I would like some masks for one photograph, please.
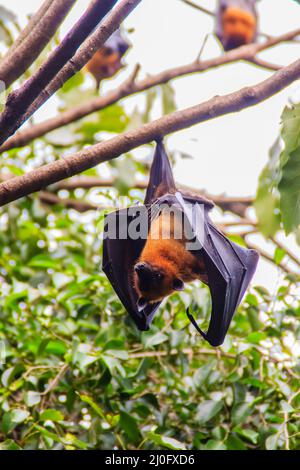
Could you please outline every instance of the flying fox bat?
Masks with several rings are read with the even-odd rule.
[[[94,77],[96,81],[96,88],[99,89],[100,81],[106,78],[109,78],[116,74],[123,66],[122,62],[122,58],[127,51],[130,46],[128,42],[124,39],[121,33],[120,28],[114,32],[106,42],[103,47],[98,50],[91,59],[85,66],[86,70],[90,72]]]
[[[140,330],[148,330],[155,314],[163,298],[173,292],[184,288],[184,283],[199,279],[209,286],[212,299],[212,309],[210,323],[206,333],[200,329],[191,314],[187,311],[188,317],[201,335],[214,347],[222,344],[235,311],[241,301],[255,271],[259,255],[253,250],[246,249],[234,243],[224,236],[210,220],[209,213],[214,204],[204,198],[188,194],[177,190],[169,161],[162,142],[158,141],[151,169],[144,205],[131,207],[113,212],[107,215],[105,221],[103,248],[103,269],[122,303]],[[169,234],[165,238],[165,215],[168,208],[173,211],[170,215]],[[185,226],[184,235],[175,236],[176,229]]]
[[[256,8],[256,0],[219,0],[216,18],[217,18],[216,33],[225,51],[227,51],[250,43],[255,42],[257,34],[257,26],[258,18]]]

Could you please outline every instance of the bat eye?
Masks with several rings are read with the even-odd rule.
[[[173,282],[173,289],[177,291],[181,291],[184,290],[185,286],[183,281],[181,279],[177,278],[175,278]]]
[[[105,47],[103,51],[103,55],[105,56],[109,56],[112,55],[113,51],[113,49],[108,47]]]
[[[156,280],[158,281],[162,281],[164,277],[165,276],[161,273],[157,273],[156,276]]]

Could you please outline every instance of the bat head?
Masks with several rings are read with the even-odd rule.
[[[254,38],[256,29],[256,20],[253,15],[249,12],[236,7],[229,7],[224,11],[222,15],[223,31],[224,40],[226,43],[226,49],[228,50],[233,49],[242,45],[247,44],[252,42]]]
[[[180,291],[184,289],[184,282],[179,278],[174,275],[170,271],[160,266],[156,266],[146,262],[137,262],[134,267],[134,284],[136,292],[138,293],[139,299],[137,304],[139,308],[144,308],[146,304],[156,302],[171,294],[175,291]]]
[[[106,42],[94,55],[91,60],[87,63],[86,68],[95,78],[98,86],[101,80],[112,77],[124,67],[122,60],[123,56],[127,51],[130,46],[128,42],[122,37],[120,30],[117,30]]]

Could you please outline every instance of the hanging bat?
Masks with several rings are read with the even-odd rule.
[[[241,46],[255,42],[257,34],[257,26],[258,18],[256,8],[256,0],[219,0],[218,8],[216,18],[217,18],[216,33],[225,51],[231,50]]]
[[[103,246],[103,269],[122,303],[140,330],[148,330],[155,314],[163,298],[174,292],[183,290],[185,283],[198,279],[208,285],[212,299],[212,309],[210,323],[206,333],[200,329],[192,315],[187,311],[188,317],[201,335],[214,347],[222,344],[235,311],[241,301],[255,271],[259,255],[253,250],[246,249],[232,242],[221,233],[210,220],[209,213],[214,205],[207,199],[178,191],[175,185],[170,164],[162,143],[158,141],[151,169],[144,205],[130,207],[106,215]],[[167,220],[168,208],[170,213]]]
[[[119,29],[118,28],[106,42],[104,46],[99,49],[85,66],[86,70],[92,74],[96,81],[96,89],[99,90],[100,82],[104,79],[109,78],[116,74],[123,66],[122,62],[122,58],[127,51],[129,47],[129,43],[123,38]]]

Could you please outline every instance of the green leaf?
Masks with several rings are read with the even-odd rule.
[[[214,417],[220,412],[223,407],[223,403],[224,402],[220,401],[207,400],[202,403],[197,407],[197,411],[195,419],[198,424],[202,425],[213,418]]]
[[[232,434],[233,435],[230,435],[226,441],[226,445],[228,450],[247,450],[247,448],[242,440],[238,437]]]
[[[256,331],[251,333],[247,336],[247,340],[249,343],[258,344],[262,341],[266,339],[267,336],[266,333],[258,331]]]
[[[104,420],[107,421],[105,415],[102,410],[89,396],[85,395],[79,395],[80,399],[84,402],[91,406],[92,408],[97,414],[99,416]]]
[[[2,418],[2,431],[6,434],[10,433],[16,426],[22,423],[28,418],[30,414],[27,410],[19,409],[16,408],[12,410],[5,413],[4,414]]]
[[[162,102],[163,114],[166,115],[176,111],[175,94],[175,92],[171,84],[167,83],[162,85],[161,84]]]
[[[148,439],[158,445],[172,450],[186,450],[186,446],[182,443],[177,440],[176,439],[161,435],[154,432],[148,432],[147,435]]]
[[[37,405],[41,400],[41,394],[35,391],[28,391],[25,397],[25,403],[30,407]]]
[[[278,446],[278,441],[280,436],[278,432],[277,434],[273,434],[268,437],[265,442],[265,446],[267,450],[276,450]]]
[[[22,448],[14,441],[10,439],[9,439],[2,442],[0,444],[0,450],[22,450]]]
[[[20,409],[14,408],[10,413],[10,418],[13,423],[19,424],[23,422],[28,418],[30,414],[27,410]]]
[[[150,336],[147,336],[144,343],[146,348],[149,348],[155,346],[164,342],[168,340],[168,336],[160,332]]]
[[[124,432],[126,436],[131,442],[136,443],[140,440],[141,436],[136,420],[129,414],[127,412],[121,411],[120,416],[119,426]]]
[[[206,443],[206,445],[202,447],[202,450],[227,450],[227,448],[225,444],[222,441],[211,439]]]
[[[279,168],[281,150],[280,139],[278,139],[270,151],[269,160],[266,166],[260,175],[258,188],[254,205],[260,230],[265,237],[274,236],[280,227],[280,223],[279,198],[276,190],[280,177],[280,166]]]
[[[259,433],[250,429],[243,429],[235,426],[234,431],[235,432],[242,437],[245,438],[254,444],[257,444]]]
[[[62,413],[61,412],[54,409],[46,409],[40,414],[39,419],[42,421],[51,421],[56,422],[63,421],[64,417]]]
[[[238,425],[245,422],[247,418],[251,415],[253,408],[253,404],[251,403],[239,403],[233,407],[231,414],[232,423],[235,425]]]
[[[297,229],[300,224],[300,144],[299,147],[294,151],[290,153],[289,158],[282,169],[282,177],[278,186],[280,193],[280,206],[282,217],[282,219],[286,234],[288,234]],[[300,128],[299,130],[299,136],[300,134]]]
[[[55,269],[57,267],[58,261],[54,260],[49,256],[45,254],[35,255],[29,262],[28,265],[31,267],[35,267],[44,268],[48,269],[49,268]]]

